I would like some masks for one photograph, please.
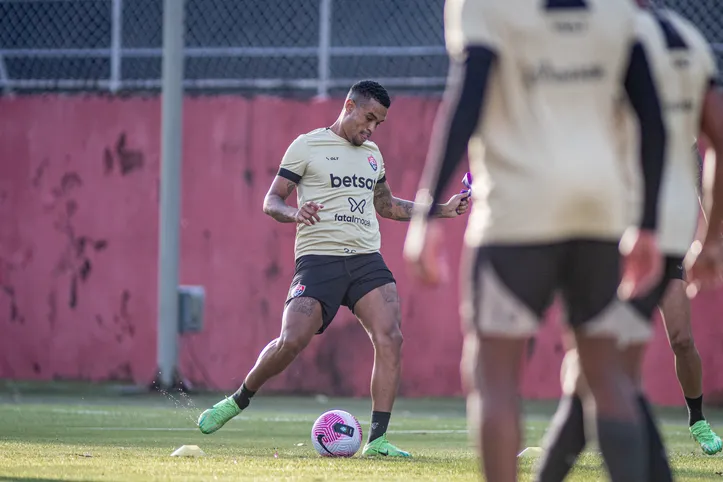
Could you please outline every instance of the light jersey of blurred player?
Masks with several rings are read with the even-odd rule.
[[[628,0],[446,0],[445,33],[453,68],[418,197],[437,200],[468,145],[474,182],[472,212],[465,238],[468,270],[462,307],[465,339],[462,367],[468,398],[468,415],[473,433],[478,434],[485,480],[501,482],[516,481],[520,433],[518,389],[524,348],[558,289],[564,298],[568,324],[573,328],[579,351],[597,410],[596,430],[608,471],[615,482],[645,480],[647,465],[645,431],[639,419],[634,387],[622,370],[616,343],[620,335],[632,329],[648,331],[646,324],[629,315],[630,308],[616,298],[620,285],[627,294],[637,294],[656,283],[662,264],[656,242],[657,209],[665,149],[665,133],[659,101],[643,49],[635,43],[635,10]],[[619,241],[629,226],[624,182],[626,171],[616,151],[615,108],[626,91],[641,119],[641,161],[645,184],[644,208],[639,230],[632,229],[633,246],[627,257],[621,285]],[[438,282],[440,227],[426,215],[415,215],[405,243],[405,256],[423,281]]]
[[[723,122],[723,113],[720,109],[720,95],[715,93],[713,86],[717,74],[714,56],[702,34],[689,22],[673,11],[640,9],[638,16],[638,31],[651,63],[660,94],[668,136],[667,160],[661,195],[660,247],[666,258],[663,278],[650,294],[630,301],[639,315],[650,322],[656,305],[661,310],[666,330],[676,356],[676,371],[688,405],[690,432],[705,453],[712,455],[721,451],[721,440],[712,430],[702,413],[702,372],[700,359],[692,339],[689,302],[683,277],[683,260],[693,241],[699,216],[699,205],[697,193],[698,157],[691,152],[691,141],[699,136],[700,131],[720,140],[723,132],[716,133],[716,123],[710,121],[711,117],[718,118],[718,125]],[[586,390],[572,348],[566,356],[561,377],[566,393],[558,408],[556,430],[547,433],[546,452],[541,462],[536,480],[543,482],[562,482],[585,445],[582,404],[578,395],[569,392]],[[640,405],[648,420],[649,450],[652,456],[648,480],[658,482],[671,481],[672,477],[658,433],[654,429],[649,408],[644,402]],[[641,365],[647,339],[621,339],[624,350],[626,370],[641,391]],[[635,122],[628,109],[623,109],[625,117],[620,125],[625,129],[624,157],[631,159],[634,155]],[[638,1],[644,7],[646,2]]]
[[[351,87],[338,119],[330,127],[317,129],[299,136],[287,149],[278,172],[264,200],[264,212],[281,223],[296,223],[295,272],[286,301],[280,336],[266,346],[238,391],[202,413],[198,422],[201,432],[213,433],[248,406],[251,398],[269,379],[283,371],[307,345],[315,334],[322,334],[332,321],[341,305],[348,307],[357,317],[371,338],[375,353],[371,384],[372,405],[371,428],[363,456],[409,457],[411,455],[388,442],[386,433],[399,381],[402,338],[399,299],[394,278],[380,254],[381,239],[377,216],[400,221],[410,221],[414,203],[393,196],[386,179],[384,160],[376,144],[369,140],[372,134],[386,119],[390,101],[387,91],[375,81],[360,81]],[[458,194],[436,209],[436,217],[456,217],[468,209],[467,194]],[[297,189],[297,208],[287,205],[285,200]]]

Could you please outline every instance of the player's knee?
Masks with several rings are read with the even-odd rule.
[[[300,333],[288,332],[282,332],[282,333],[277,342],[277,351],[287,357],[294,358],[309,344],[309,338]]]
[[[515,410],[519,401],[519,389],[516,383],[509,381],[498,379],[494,381],[486,380],[482,375],[475,377],[475,390],[479,391],[481,399],[489,412],[493,413],[510,410]]]
[[[395,323],[390,325],[387,329],[382,330],[372,335],[372,339],[375,349],[397,352],[401,351],[401,349],[403,342],[403,336],[399,324]]]
[[[389,345],[396,351],[400,351],[403,343],[403,336],[400,328],[397,324],[388,334]]]
[[[690,332],[686,331],[682,331],[680,332],[672,333],[670,337],[670,341],[671,347],[675,355],[679,356],[688,354],[696,350],[694,341],[692,336]]]

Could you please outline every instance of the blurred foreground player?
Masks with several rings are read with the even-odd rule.
[[[371,430],[362,454],[369,456],[410,457],[408,453],[387,442],[386,432],[397,390],[401,366],[401,311],[395,280],[380,254],[381,238],[376,214],[388,219],[409,221],[413,210],[413,202],[394,197],[386,180],[383,158],[376,144],[368,140],[386,117],[390,99],[385,89],[374,81],[361,81],[351,87],[339,117],[333,125],[301,135],[288,147],[276,176],[264,200],[264,212],[279,222],[297,224],[295,249],[296,269],[286,302],[280,335],[264,348],[239,390],[202,413],[198,421],[200,430],[205,434],[213,433],[248,406],[251,398],[269,379],[283,371],[309,343],[315,334],[321,334],[329,326],[341,305],[348,307],[356,315],[372,341],[375,353],[371,384],[372,405]],[[437,217],[452,218],[464,213],[469,206],[465,194],[458,194],[434,210]],[[285,202],[297,188],[297,209]]]
[[[617,297],[619,287],[626,296],[641,294],[656,284],[662,265],[655,235],[658,199],[665,151],[665,133],[659,101],[643,49],[635,43],[635,10],[628,0],[550,0],[539,2],[523,0],[447,0],[445,14],[446,39],[453,66],[418,198],[433,202],[443,191],[468,145],[475,200],[466,235],[468,278],[462,282],[467,289],[461,311],[466,335],[461,370],[468,394],[468,415],[472,430],[477,431],[486,481],[515,482],[520,438],[518,385],[525,340],[537,331],[540,319],[558,290],[562,294],[585,374],[592,389],[588,399],[597,407],[596,429],[603,456],[613,481],[639,481],[646,479],[647,459],[644,427],[639,420],[634,387],[622,370],[617,339],[628,331],[649,329],[645,324],[624,316],[627,307]],[[617,100],[626,91],[641,121],[641,167],[645,183],[644,214],[639,227],[628,231],[632,246],[626,257],[621,284],[619,240],[629,227],[624,185],[625,171],[615,148],[614,114]],[[417,276],[431,285],[439,282],[440,227],[425,213],[414,216],[405,245],[405,255]]]
[[[688,406],[690,432],[706,454],[712,455],[721,451],[721,438],[712,431],[702,412],[702,371],[700,358],[693,342],[690,321],[690,308],[683,273],[683,260],[691,246],[699,217],[699,204],[697,191],[698,156],[691,153],[690,142],[702,133],[709,138],[716,152],[723,152],[723,103],[721,95],[714,86],[716,67],[712,51],[699,30],[672,10],[650,10],[643,8],[638,15],[638,32],[651,61],[661,97],[668,136],[667,159],[661,198],[660,247],[666,257],[664,277],[649,295],[631,300],[631,305],[642,318],[650,322],[656,306],[660,309],[666,330],[676,357],[676,372]],[[546,437],[546,452],[542,459],[536,481],[545,482],[562,481],[586,443],[580,394],[587,388],[576,364],[576,353],[573,348],[566,356],[561,376],[565,392],[555,417],[555,422]],[[648,481],[663,482],[673,480],[662,444],[641,387],[641,368],[647,339],[628,338],[621,341],[627,373],[638,387],[641,409],[648,421],[650,464]],[[706,196],[713,204],[711,220],[704,235],[704,248],[707,260],[699,258],[700,263],[721,263],[720,216],[723,199],[723,171],[715,166],[714,194]],[[648,7],[647,2],[638,1],[641,7]]]

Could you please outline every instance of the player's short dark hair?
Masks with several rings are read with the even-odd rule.
[[[354,84],[349,91],[348,97],[353,99],[361,97],[368,100],[373,99],[386,108],[390,108],[391,101],[388,93],[382,85],[372,80],[363,80]]]

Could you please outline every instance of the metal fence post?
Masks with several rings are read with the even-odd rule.
[[[332,0],[320,0],[319,9],[319,20],[320,18],[319,33],[318,64],[318,82],[317,93],[318,97],[323,99],[328,97],[328,93],[330,80],[330,59],[331,37],[332,9]]]
[[[9,94],[12,92],[6,67],[3,55],[0,52],[0,85],[2,88],[4,94]]]
[[[123,0],[112,0],[111,48],[110,69],[110,77],[109,88],[111,92],[115,93],[121,88],[122,41],[122,18]]]
[[[157,385],[164,389],[170,389],[177,380],[178,340],[178,289],[179,271],[182,143],[183,78],[184,72],[184,18],[185,0],[165,0],[163,16],[162,105],[161,172],[159,218],[158,308],[157,355],[159,374]]]

